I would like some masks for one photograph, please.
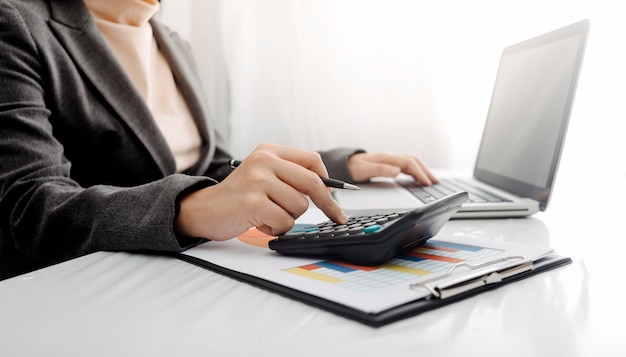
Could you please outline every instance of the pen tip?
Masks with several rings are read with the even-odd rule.
[[[347,183],[344,183],[344,187],[345,189],[356,190],[361,190],[361,188],[355,185]]]

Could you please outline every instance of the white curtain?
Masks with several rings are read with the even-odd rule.
[[[230,0],[225,1],[191,1],[193,10],[189,36],[202,57],[212,61],[202,61],[201,68],[213,100],[213,108],[234,154],[242,158],[261,142],[267,141],[318,150],[341,146],[358,147],[373,151],[386,150],[417,154],[432,165],[443,166],[448,165],[450,140],[433,98],[432,68],[425,43],[428,37],[422,17],[427,17],[418,1],[395,1],[391,7],[380,1],[356,1]],[[164,3],[166,9],[174,3]]]
[[[476,1],[450,0],[435,1],[419,0],[163,0],[163,19],[190,40],[194,48],[216,120],[234,155],[244,157],[259,143],[267,141],[319,150],[340,146],[360,147],[371,151],[386,150],[416,154],[434,168],[471,168],[477,151],[500,54],[503,47],[586,18],[591,18],[592,30],[572,117],[566,150],[588,162],[602,158],[620,142],[619,130],[606,130],[617,123],[612,118],[626,115],[626,109],[617,104],[624,101],[625,91],[603,91],[609,82],[625,84],[623,38],[626,31],[618,1],[529,0],[525,1],[480,0]],[[589,150],[591,137],[594,150]]]

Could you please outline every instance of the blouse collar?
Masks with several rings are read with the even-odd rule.
[[[159,9],[161,3],[157,0],[84,0],[85,4],[93,15],[99,19],[125,25],[140,27],[146,24]]]

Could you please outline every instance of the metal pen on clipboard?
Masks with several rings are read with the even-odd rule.
[[[475,289],[490,284],[500,283],[502,280],[533,269],[533,261],[523,256],[511,256],[493,260],[478,264],[472,264],[465,262],[455,264],[448,269],[444,274],[408,285],[410,289],[425,288],[431,293],[431,297],[442,299],[449,298]],[[462,275],[455,279],[443,282],[433,287],[431,283],[444,279],[452,274],[458,267],[467,267],[473,271],[485,267],[507,261],[512,261],[516,264],[506,265],[487,272],[479,272],[474,274]]]

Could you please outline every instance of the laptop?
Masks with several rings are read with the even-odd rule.
[[[465,178],[440,178],[443,183],[424,188],[406,175],[401,175],[396,178],[375,178],[364,184],[359,184],[361,191],[333,190],[333,195],[348,215],[397,212],[411,210],[447,194],[459,191],[469,191],[471,200],[463,204],[453,218],[469,218],[524,217],[546,209],[553,186],[566,133],[588,35],[589,21],[583,20],[578,22],[510,46],[503,49],[484,129],[472,176]]]

